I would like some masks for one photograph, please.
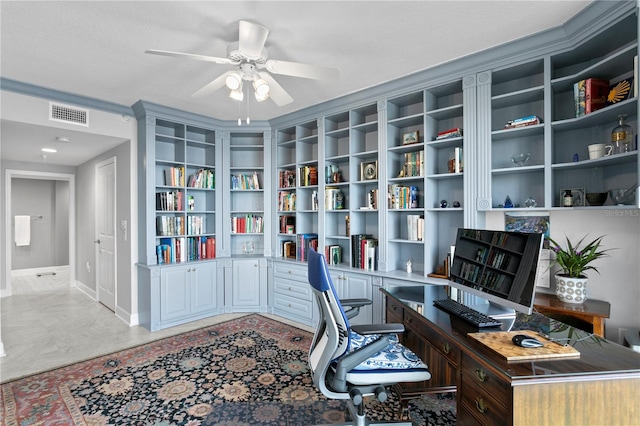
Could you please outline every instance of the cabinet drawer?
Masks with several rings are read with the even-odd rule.
[[[303,283],[289,279],[276,278],[274,281],[274,294],[282,294],[308,301],[312,301],[312,291],[311,287],[309,283]]]
[[[463,386],[466,386],[469,382],[474,383],[479,388],[499,401],[508,401],[508,397],[511,390],[509,383],[500,379],[500,378],[490,371],[480,363],[469,357],[463,354],[461,357],[460,370]]]
[[[499,402],[490,395],[487,390],[480,387],[472,380],[465,380],[463,377],[460,389],[460,403],[466,411],[470,414],[477,420],[479,424],[486,425],[505,425],[509,424],[509,412],[505,405]]]
[[[286,312],[289,315],[293,315],[308,320],[312,320],[313,308],[312,310],[313,305],[311,301],[304,300],[286,295],[277,293],[274,293],[274,311]]]
[[[451,365],[455,367],[458,363],[460,351],[457,345],[452,340],[441,335],[436,332],[426,324],[419,320],[416,313],[413,313],[409,310],[404,310],[404,320],[405,326],[412,329],[419,336],[431,344],[433,348],[444,356]]]
[[[273,271],[275,277],[279,277],[288,278],[304,282],[308,284],[308,275],[307,268],[300,266],[275,262],[274,261]]]

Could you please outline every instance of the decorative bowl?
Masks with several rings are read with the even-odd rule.
[[[530,153],[518,153],[520,154],[515,154],[510,157],[516,166],[520,167],[525,165],[530,156]]]
[[[634,203],[635,199],[635,192],[634,188],[628,188],[624,189],[612,189],[608,192],[613,202],[618,205],[629,205]]]
[[[607,192],[602,192],[604,193],[587,193],[586,195],[586,199],[590,206],[601,206],[606,202],[608,194]]]

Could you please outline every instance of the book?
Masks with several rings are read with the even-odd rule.
[[[461,137],[463,134],[463,130],[460,128],[455,127],[457,128],[454,128],[439,132],[438,133],[436,137],[436,140],[438,140],[456,137]]]
[[[505,124],[504,129],[510,129],[522,127],[539,124],[543,122],[541,118],[535,115],[532,115],[510,120]]]
[[[604,79],[596,78],[588,78],[574,83],[574,99],[576,111],[576,118],[593,112],[606,106],[607,97],[609,92],[609,81]]]

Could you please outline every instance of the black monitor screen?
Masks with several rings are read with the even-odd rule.
[[[485,299],[493,304],[530,314],[532,310],[539,262],[544,234],[468,229],[459,228],[457,233],[454,256],[450,273],[450,282],[452,286]]]

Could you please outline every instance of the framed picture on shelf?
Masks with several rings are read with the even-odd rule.
[[[373,180],[377,179],[378,175],[377,171],[378,167],[378,161],[372,161],[370,162],[361,162],[360,179],[361,181],[368,180]]]
[[[402,134],[402,144],[405,145],[417,143],[419,142],[419,130],[414,130],[416,131],[406,132]]]
[[[564,197],[567,191],[570,191],[573,200],[571,205],[574,207],[581,207],[585,206],[585,188],[565,188],[560,190],[559,199],[559,206],[563,206]]]

